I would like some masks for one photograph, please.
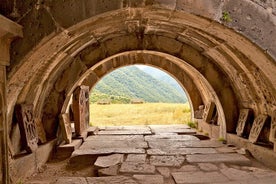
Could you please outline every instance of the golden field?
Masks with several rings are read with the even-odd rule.
[[[97,126],[107,126],[140,125],[163,124],[185,124],[191,120],[191,115],[190,108],[188,103],[183,104],[155,103],[146,103],[142,104],[114,104],[106,105],[90,104],[90,125]]]

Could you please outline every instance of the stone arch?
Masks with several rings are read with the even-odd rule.
[[[275,107],[275,80],[273,74],[275,67],[275,62],[247,39],[220,24],[204,18],[186,13],[160,8],[146,8],[129,8],[109,12],[93,17],[71,27],[67,30],[55,35],[50,36],[45,44],[40,43],[35,52],[25,57],[17,67],[9,73],[8,116],[10,123],[15,103],[27,102],[34,104],[36,110],[35,115],[42,120],[49,130],[54,130],[57,125],[58,115],[62,109],[62,105],[68,92],[76,82],[85,72],[89,68],[106,58],[119,53],[135,50],[150,50],[168,54],[185,61],[201,73],[215,91],[223,108],[228,132],[234,132],[239,108],[252,108],[256,114],[263,113],[270,114]],[[61,80],[66,80],[63,86],[57,85]],[[170,19],[165,15],[170,14]],[[33,62],[38,60],[41,62]]]
[[[207,104],[211,101],[215,103],[218,111],[218,121],[221,126],[220,131],[220,136],[226,138],[226,123],[225,118],[224,111],[218,97],[216,93],[212,87],[204,77],[194,68],[186,62],[175,57],[167,54],[153,51],[128,51],[110,57],[105,59],[94,66],[88,69],[74,84],[67,94],[62,108],[60,113],[65,113],[69,111],[69,104],[71,96],[75,88],[80,85],[86,85],[90,87],[90,89],[105,75],[114,70],[120,67],[135,64],[143,64],[155,67],[160,69],[166,72],[174,77],[184,89],[188,97],[191,106],[192,112],[192,118],[194,118],[194,110],[198,108],[199,105],[203,104]],[[161,61],[163,64],[159,65]]]

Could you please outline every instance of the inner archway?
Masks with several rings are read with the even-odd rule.
[[[138,125],[167,124],[186,124],[191,121],[191,113],[190,106],[186,94],[183,89],[175,79],[168,74],[156,68],[144,65],[132,65],[119,68],[106,75],[92,88],[90,96],[90,125],[95,126],[111,126]]]

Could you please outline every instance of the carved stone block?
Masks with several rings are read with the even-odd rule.
[[[81,135],[86,132],[89,125],[89,87],[87,86],[80,86],[74,91],[73,98],[73,111],[74,117],[75,129],[76,135],[80,136]]]
[[[62,133],[62,137],[64,141],[68,144],[70,144],[72,141],[72,134],[71,123],[70,118],[68,113],[64,113],[66,114],[61,114],[59,118],[59,121]]]
[[[255,143],[257,142],[261,132],[265,124],[268,119],[268,116],[266,115],[258,115],[255,119],[249,135],[249,140],[251,143]]]
[[[16,117],[19,124],[20,131],[22,142],[27,152],[30,153],[34,152],[37,149],[38,145],[37,146],[38,140],[38,136],[35,122],[33,112],[33,105],[21,104],[16,106]]]
[[[213,113],[215,109],[215,104],[214,102],[210,102],[205,106],[204,111],[202,116],[204,121],[208,123],[212,120]]]
[[[252,109],[241,109],[240,112],[238,121],[237,125],[236,130],[238,136],[243,136],[245,127],[249,122],[252,116],[253,116],[253,112]]]
[[[271,122],[271,126],[270,131],[269,141],[274,142],[274,146],[276,143],[276,110],[274,110],[272,114]]]

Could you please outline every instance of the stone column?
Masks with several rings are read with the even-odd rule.
[[[10,184],[9,169],[8,146],[7,139],[8,141],[7,122],[7,106],[6,95],[7,91],[6,82],[6,68],[10,63],[10,54],[9,52],[10,48],[10,44],[13,38],[18,36],[22,37],[23,35],[21,26],[10,20],[1,15],[0,16],[0,26],[1,24],[0,31],[0,138],[1,156],[2,178],[2,183],[5,184]]]

